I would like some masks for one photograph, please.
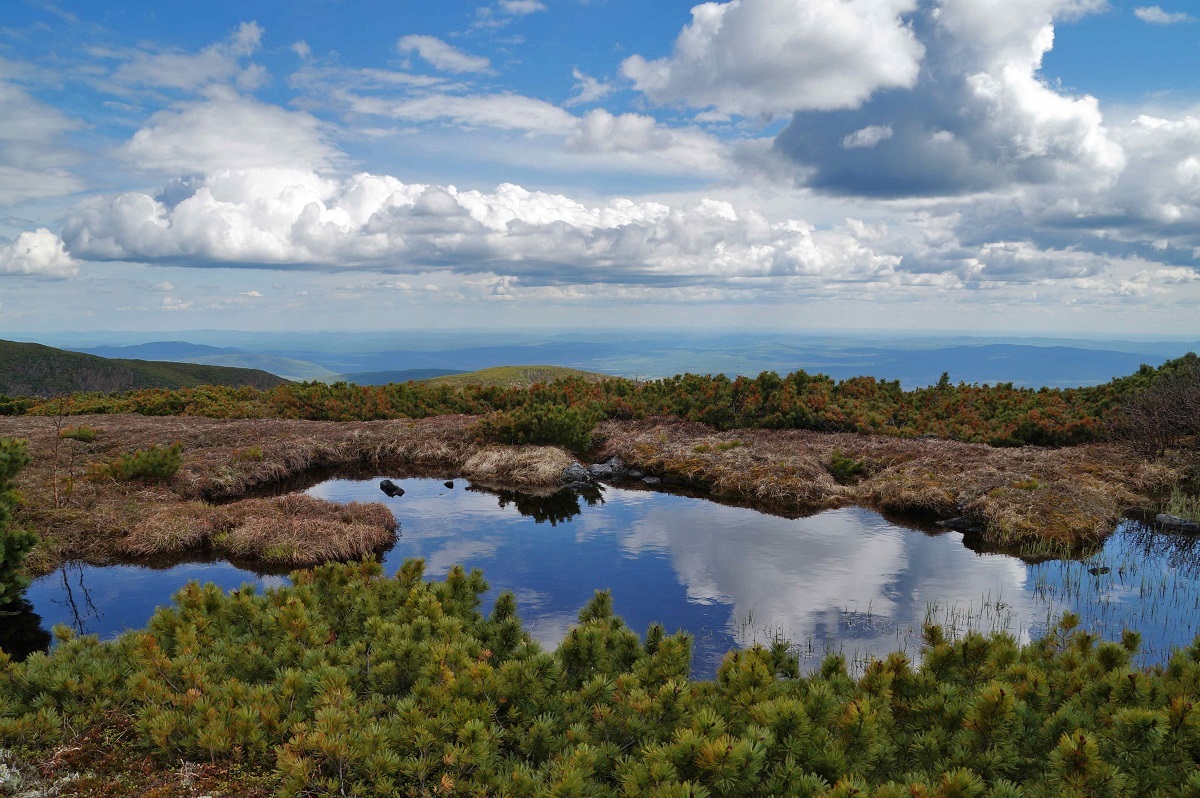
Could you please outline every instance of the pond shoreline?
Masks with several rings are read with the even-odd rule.
[[[308,504],[301,513],[263,495],[310,474],[358,468],[458,479],[497,488],[545,491],[560,487],[564,469],[576,459],[558,447],[495,445],[477,440],[472,416],[441,416],[418,420],[351,422],[108,415],[71,417],[71,424],[86,424],[100,431],[94,442],[59,441],[53,418],[32,416],[0,418],[0,436],[27,439],[33,462],[18,479],[25,500],[17,521],[43,539],[27,563],[31,574],[47,573],[69,559],[100,565],[128,558],[220,549],[222,535],[253,527],[253,540],[234,552],[240,560],[275,568],[358,557],[386,544],[387,519],[366,510]],[[1166,460],[1151,461],[1112,446],[1090,444],[1060,449],[1006,449],[942,440],[759,429],[719,432],[700,424],[668,419],[601,423],[592,460],[618,456],[631,466],[663,479],[665,490],[677,489],[791,518],[851,504],[931,520],[965,515],[981,525],[985,544],[1062,550],[1104,540],[1128,507],[1144,505],[1178,478],[1178,469]],[[85,478],[89,467],[138,449],[181,442],[183,466],[170,481],[158,484]],[[341,530],[342,544],[327,551],[305,551],[304,524],[286,522],[298,516],[320,524],[322,541]],[[835,453],[863,464],[861,474],[841,485],[828,467]],[[287,529],[287,540],[273,539],[273,528]]]

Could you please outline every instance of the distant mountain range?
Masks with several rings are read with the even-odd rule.
[[[572,333],[407,331],[366,333],[356,332],[239,333],[231,331],[190,331],[188,341],[137,342],[137,333],[53,333],[44,339],[88,354],[260,369],[290,380],[345,381],[369,385],[425,379],[519,363],[540,363],[631,378],[652,379],[686,372],[753,376],[765,370],[784,374],[800,369],[841,379],[863,375],[899,381],[906,389],[935,384],[944,371],[954,383],[1012,383],[1021,387],[1068,387],[1094,385],[1133,372],[1143,363],[1155,365],[1200,347],[1200,343],[1183,341],[975,337],[960,335],[915,335],[788,333],[716,333],[624,331],[593,331]]]
[[[108,359],[94,355],[57,349],[38,344],[0,341],[0,394],[12,396],[55,396],[78,391],[114,392],[145,388],[174,388],[207,385],[247,386],[267,389],[286,381],[262,370],[131,359]]]
[[[317,381],[332,382],[343,378],[338,373],[314,363],[282,356],[256,353],[229,347],[217,347],[180,341],[160,341],[126,346],[102,346],[74,349],[78,351],[107,358],[140,359],[261,370],[292,381]]]

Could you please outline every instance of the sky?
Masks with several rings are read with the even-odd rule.
[[[1200,326],[1200,3],[1184,0],[1149,5],[1121,0],[735,0],[702,4],[624,0],[292,0],[288,2],[7,0],[0,34],[0,331],[133,330],[646,329],[835,329],[1195,335]]]

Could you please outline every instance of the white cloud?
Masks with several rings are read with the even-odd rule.
[[[1196,21],[1194,17],[1185,12],[1167,12],[1157,5],[1148,7],[1136,7],[1133,12],[1136,17],[1146,23],[1160,25],[1169,25]]]
[[[127,162],[140,168],[178,175],[253,168],[291,168],[298,164],[304,169],[324,170],[342,160],[341,152],[327,142],[325,129],[318,119],[305,112],[287,110],[226,89],[213,89],[206,99],[179,103],[153,115],[147,124],[119,149],[119,153]]]
[[[13,243],[0,244],[0,275],[23,275],[43,277],[64,277],[76,275],[78,271],[78,262],[69,255],[59,237],[44,227],[33,231],[22,232]]]
[[[603,109],[592,109],[579,120],[576,130],[568,138],[566,144],[568,150],[597,153],[662,151],[671,147],[673,140],[673,132],[660,126],[653,117],[631,113],[615,115]]]
[[[857,130],[843,138],[841,144],[844,149],[857,149],[870,148],[892,137],[894,133],[893,129],[887,125],[872,125]]]
[[[83,182],[68,170],[76,159],[73,153],[61,143],[62,136],[80,126],[58,110],[35,99],[23,88],[0,77],[0,134],[0,207],[13,205],[26,200],[65,195],[81,190],[84,186]],[[0,58],[0,74],[18,71],[5,66],[16,66]]]
[[[265,72],[260,66],[253,64],[242,65],[242,60],[251,56],[260,46],[263,29],[254,22],[242,22],[225,41],[214,44],[196,53],[174,50],[135,52],[113,72],[112,78],[115,83],[124,86],[167,88],[183,90],[194,90],[210,84],[235,82],[244,89],[255,88],[265,82]]]
[[[613,85],[582,73],[577,67],[572,70],[572,75],[576,82],[574,95],[563,104],[568,107],[579,105],[587,105],[598,101],[610,95],[615,90]]]
[[[877,94],[858,108],[825,113],[799,112],[776,140],[776,150],[805,168],[808,185],[834,193],[886,196],[932,196],[996,190],[1016,185],[1041,184],[1096,190],[1111,184],[1126,166],[1125,154],[1106,128],[1096,97],[1070,97],[1045,82],[1039,74],[1043,56],[1053,45],[1055,19],[1071,18],[1103,8],[1103,0],[945,0],[924,5],[914,18],[914,32],[926,46],[921,76],[911,88]]]
[[[792,275],[841,280],[879,280],[894,272],[901,258],[876,252],[853,229],[819,230],[795,220],[773,223],[755,212],[739,212],[726,202],[705,200],[678,207],[618,200],[590,207],[562,195],[534,192],[506,183],[490,193],[437,186],[406,184],[391,177],[359,174],[337,185],[315,178],[285,184],[270,172],[251,171],[211,175],[190,197],[170,207],[148,195],[135,193],[89,201],[69,219],[64,235],[76,257],[211,265],[215,264],[418,272],[432,267],[472,273],[486,267],[531,284],[628,283],[678,283]]]
[[[915,9],[917,0],[733,0],[725,3],[708,2],[692,8],[692,21],[682,29],[670,57],[649,61],[637,54],[623,61],[621,72],[655,104],[685,104],[743,116],[788,114],[796,110],[854,108],[880,89],[910,87],[916,81],[924,48],[901,17]]]
[[[402,55],[415,53],[436,69],[454,73],[489,72],[491,67],[489,59],[481,56],[472,56],[435,37],[426,35],[406,35],[397,42],[397,49]]]
[[[438,94],[395,100],[362,97],[351,100],[357,112],[384,115],[416,122],[442,121],[466,127],[485,127],[553,134],[566,134],[576,126],[576,117],[552,103],[517,94],[504,93],[485,95],[460,95]]]
[[[526,15],[532,13],[546,10],[546,6],[539,0],[499,0],[498,6],[505,12],[514,15]]]

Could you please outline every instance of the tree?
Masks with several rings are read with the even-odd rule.
[[[1140,453],[1152,456],[1162,455],[1167,449],[1176,447],[1187,438],[1200,435],[1200,358],[1190,353],[1183,357],[1165,364],[1147,387],[1127,400],[1114,420],[1111,429],[1112,436]]]
[[[13,485],[13,480],[18,472],[28,463],[30,459],[23,441],[8,439],[0,439],[0,609],[14,601],[27,585],[28,581],[22,571],[24,558],[38,540],[33,533],[9,528],[12,512],[18,500],[18,495]]]

